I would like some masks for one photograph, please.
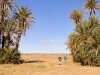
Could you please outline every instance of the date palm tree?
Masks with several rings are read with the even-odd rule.
[[[5,35],[5,44],[7,45],[5,45],[8,50],[10,47],[10,42],[11,44],[10,40],[11,42],[11,36],[16,33],[16,27],[17,29],[16,22],[16,21],[11,18],[7,18],[9,19],[4,20],[4,30],[3,31]]]
[[[18,12],[15,12],[14,18],[17,20],[18,26],[18,33],[17,31],[18,36],[16,37],[18,37],[16,43],[16,50],[18,50],[19,42],[22,34],[24,33],[25,35],[26,30],[30,28],[31,26],[31,22],[34,22],[34,16],[33,18],[31,11],[30,13],[30,9],[29,11],[27,7],[22,7],[18,9]]]
[[[99,1],[93,0],[87,0],[86,4],[83,5],[86,10],[90,12],[90,16],[93,14],[95,14],[96,10],[100,9],[100,3],[97,2]]]
[[[81,21],[84,16],[84,15],[81,11],[77,10],[74,10],[71,14],[70,16],[72,20],[73,19],[76,24],[80,23]]]
[[[3,24],[4,26],[3,22],[4,24],[4,17],[8,16],[10,13],[13,7],[14,9],[16,6],[13,1],[15,0],[0,0],[0,29],[4,30],[3,29],[2,27],[4,27]],[[3,42],[4,39],[2,37],[2,50],[4,46],[4,40]],[[0,31],[0,35],[1,37],[1,32],[3,31]],[[3,33],[2,35],[4,36]],[[1,39],[1,38],[0,37],[0,39]]]
[[[74,20],[76,27],[76,29],[81,29],[82,30],[81,26],[80,25],[80,21],[81,23],[83,16],[84,18],[84,15],[81,11],[77,10],[75,10],[71,13],[70,18]]]
[[[16,6],[13,1],[15,0],[0,0],[0,3],[1,13],[3,16],[8,13],[11,12],[12,8],[15,8]]]

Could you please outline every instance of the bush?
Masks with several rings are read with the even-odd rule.
[[[86,52],[84,51],[79,50],[81,51],[77,52],[76,53],[73,57],[73,61],[76,62],[80,62],[81,64],[82,65],[87,66],[85,65],[96,66],[100,66],[100,52],[97,56],[96,53],[96,51],[91,50],[91,52],[89,51]]]
[[[5,51],[5,50],[0,49],[0,63],[2,64],[6,63],[5,64],[9,63],[18,64],[22,63],[21,59],[20,61],[20,56],[21,56],[19,51],[18,50],[10,49]]]

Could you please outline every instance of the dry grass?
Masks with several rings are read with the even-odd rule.
[[[25,61],[24,64],[16,65],[9,64],[1,65],[0,66],[0,75],[100,75],[100,67],[94,67],[84,66],[80,66],[80,64],[73,63],[72,60],[72,58],[69,54],[68,59],[68,60],[67,64],[64,64],[62,60],[62,65],[58,65],[57,58],[58,56],[62,56],[63,58],[63,55],[22,55],[22,59],[26,60]]]

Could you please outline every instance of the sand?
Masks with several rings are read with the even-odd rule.
[[[60,65],[58,65],[57,58],[59,56],[63,57],[63,55],[47,55],[43,54],[41,55],[22,55],[22,59],[23,59],[26,61],[22,64],[18,65],[8,64],[0,65],[0,75],[100,75],[100,67],[96,67],[82,66],[79,64],[77,64],[72,61],[72,57],[69,55],[68,54],[68,59],[67,64],[64,64],[62,59],[62,64]]]

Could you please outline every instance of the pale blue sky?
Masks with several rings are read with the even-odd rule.
[[[36,18],[35,23],[36,24],[32,24],[33,28],[27,32],[26,36],[22,37],[20,44],[20,52],[25,53],[68,53],[68,49],[67,51],[65,43],[68,39],[68,37],[74,30],[74,26],[72,24],[72,20],[70,18],[70,14],[73,10],[78,9],[84,12],[84,14],[89,14],[84,10],[82,6],[86,0],[17,0],[16,3],[21,6],[26,6],[30,9],[31,9],[33,16]],[[100,14],[98,11],[97,14]],[[89,15],[85,15],[87,16]]]

